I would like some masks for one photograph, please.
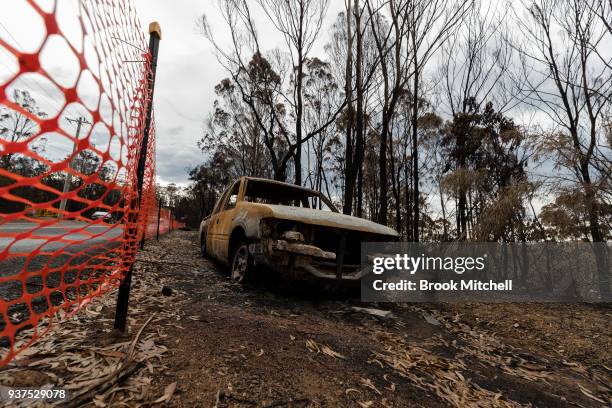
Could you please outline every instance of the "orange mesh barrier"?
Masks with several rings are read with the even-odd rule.
[[[145,236],[146,239],[151,239],[156,238],[158,229],[159,227],[159,234],[162,235],[177,229],[185,227],[185,224],[176,220],[173,215],[170,209],[164,208],[159,208],[157,203],[154,208],[150,211]]]
[[[163,208],[160,209],[157,203],[154,208],[149,213],[149,218],[145,236],[146,239],[151,239],[156,237],[158,229],[159,227],[159,233],[160,235],[168,233],[171,229],[171,212],[169,209]]]
[[[150,69],[150,56],[147,50],[147,41],[130,0],[85,0],[77,2],[58,2],[46,9],[33,0],[13,0],[2,8],[5,17],[0,17],[0,132],[0,349],[0,367],[49,329],[58,311],[75,312],[92,298],[102,294],[116,286],[133,261],[150,212],[155,206],[154,132],[150,132],[140,211],[137,205],[137,168],[144,132],[146,112],[150,97],[147,79]],[[20,37],[20,30],[27,30],[30,34]]]
[[[177,229],[184,228],[186,227],[186,224],[183,222],[178,221],[172,217],[171,216],[170,225],[170,231]]]

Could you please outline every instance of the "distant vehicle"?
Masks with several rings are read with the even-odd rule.
[[[362,242],[395,241],[399,235],[395,230],[374,222],[340,213],[326,196],[317,191],[295,185],[272,180],[249,177],[242,177],[231,185],[218,200],[210,216],[201,221],[199,236],[201,256],[211,256],[230,266],[231,276],[234,280],[242,282],[252,278],[254,266],[262,265],[282,274],[297,278],[312,278],[357,281],[362,275],[360,250]]]
[[[111,213],[103,211],[96,211],[91,215],[91,219],[94,220],[103,220],[104,222],[111,223],[113,222],[113,218]]]

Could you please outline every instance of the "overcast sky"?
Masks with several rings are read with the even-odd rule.
[[[158,21],[162,29],[162,39],[160,46],[155,93],[155,109],[157,132],[157,172],[159,181],[163,183],[173,182],[182,184],[187,181],[186,168],[199,164],[203,158],[202,154],[195,144],[202,133],[203,121],[214,99],[213,86],[225,74],[216,61],[209,45],[197,32],[195,24],[198,16],[205,12],[209,13],[213,8],[208,0],[182,0],[178,2],[159,0],[135,0],[136,7],[145,30],[151,21]]]
[[[215,0],[182,0],[178,1],[156,0],[134,0],[136,7],[145,30],[151,21],[159,21],[162,28],[162,41],[160,46],[155,95],[155,109],[157,129],[157,171],[159,182],[185,183],[187,179],[186,168],[201,163],[204,157],[195,144],[202,134],[204,121],[212,107],[215,98],[214,86],[228,75],[217,62],[212,48],[208,42],[197,30],[196,22],[202,14],[206,14],[220,43],[227,43],[228,30],[218,13]],[[269,49],[283,46],[277,33],[272,30],[263,13],[257,11],[256,2],[252,1],[256,11],[254,15],[264,49]],[[324,39],[343,2],[331,0],[326,22],[320,37]],[[314,50],[320,57],[323,53],[323,41]]]
[[[219,43],[229,45],[229,32],[218,11],[216,0],[132,0],[141,23],[141,28],[148,38],[149,22],[158,21],[162,29],[162,40],[160,45],[154,103],[157,132],[157,174],[159,182],[186,184],[188,180],[187,169],[201,163],[205,158],[195,143],[202,135],[205,121],[212,108],[215,97],[214,86],[228,76],[217,61],[210,43],[201,35],[195,24],[205,13]],[[0,17],[0,37],[18,50],[28,54],[37,51],[45,38],[44,22],[25,0],[2,1]],[[51,36],[40,55],[42,66],[63,86],[74,86],[78,75],[78,62],[60,36]],[[58,114],[64,105],[61,91],[40,74],[22,74],[6,88],[9,95],[16,89],[29,91],[43,111],[52,117]],[[67,40],[78,49],[82,48],[78,19],[78,0],[58,0],[56,14],[60,27],[67,30]],[[285,45],[255,1],[250,1],[264,52]],[[54,161],[65,159],[72,149],[73,142],[57,133],[47,135],[43,156]],[[0,47],[0,84],[11,78],[18,72],[18,63],[11,53]],[[342,1],[332,1],[320,36],[321,40],[312,53],[324,58],[323,45],[332,22],[342,7]],[[60,126],[74,137],[76,126],[65,118],[92,117],[82,106],[70,105],[60,116]],[[107,146],[109,135],[94,129],[90,140],[97,146]],[[52,12],[54,0],[36,0],[44,12]],[[97,100],[93,85],[82,92]],[[119,144],[110,147],[114,157],[119,157]],[[79,96],[87,106],[87,102],[79,89]]]

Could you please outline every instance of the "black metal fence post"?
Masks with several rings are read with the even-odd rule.
[[[160,222],[161,212],[162,202],[161,195],[158,199],[158,208],[157,221],[157,225],[156,240],[159,240],[160,230]]]
[[[146,113],[144,133],[137,170],[137,199],[135,204],[133,200],[131,214],[136,216],[137,212],[140,208],[146,163],[150,130],[151,130],[151,125],[153,105],[153,97],[157,64],[159,44],[161,37],[161,28],[157,22],[152,22],[149,26],[150,39],[149,42],[149,51],[151,55],[151,68],[148,79],[149,101]],[[114,330],[125,333],[128,308],[133,266],[132,264],[120,283],[118,294],[114,324]]]

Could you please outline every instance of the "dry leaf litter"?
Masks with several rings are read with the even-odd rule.
[[[55,405],[80,405],[77,397],[85,398],[85,403],[89,406],[103,407],[112,406],[134,407],[170,401],[176,389],[176,382],[169,385],[161,392],[151,386],[153,376],[168,368],[164,364],[163,358],[168,349],[158,342],[177,330],[181,322],[180,303],[185,301],[184,293],[174,290],[172,296],[161,296],[161,287],[172,284],[157,272],[167,254],[156,256],[145,251],[140,253],[134,268],[128,319],[131,335],[118,340],[111,335],[117,293],[116,289],[94,299],[75,314],[69,316],[63,311],[58,312],[55,322],[48,333],[20,354],[8,365],[0,371],[0,387],[61,388],[68,390],[68,400]],[[45,401],[20,400],[15,402],[15,407],[42,407],[52,405]],[[38,328],[47,326],[49,321],[43,321]],[[143,329],[136,340],[138,328]],[[151,319],[146,326],[142,327],[147,319]],[[115,381],[124,375],[123,381]]]

